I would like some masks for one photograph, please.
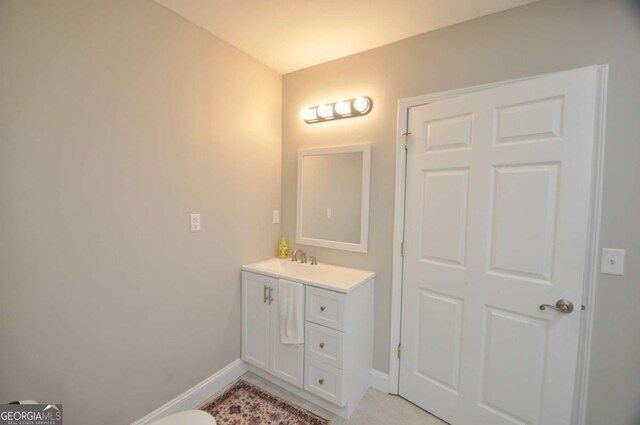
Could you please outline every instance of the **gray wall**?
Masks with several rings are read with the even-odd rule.
[[[0,401],[23,398],[63,403],[66,424],[126,424],[144,415],[240,357],[240,264],[275,255],[280,227],[271,223],[271,210],[280,207],[281,111],[281,76],[151,0],[68,1],[1,0],[0,9]],[[188,232],[188,213],[202,213],[202,232]]]
[[[640,106],[640,19],[637,3],[623,0],[547,0],[425,34],[369,51],[285,75],[283,82],[283,235],[295,240],[296,155],[297,149],[340,144],[373,143],[369,254],[361,254],[311,247],[302,247],[321,261],[370,269],[378,273],[376,280],[374,367],[384,372],[389,370],[392,243],[397,100],[403,98],[469,86],[597,64],[610,64],[610,75],[602,246],[624,248],[628,251],[625,277],[598,276],[595,327],[587,422],[592,425],[610,424],[627,425],[640,423],[640,260],[640,228],[635,225],[640,213],[640,193],[636,185],[640,178],[640,121],[637,117]],[[305,124],[298,114],[303,107],[357,96],[370,95],[375,103],[372,112],[364,117],[311,125]]]

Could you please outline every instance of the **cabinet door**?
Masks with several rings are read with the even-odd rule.
[[[281,343],[280,332],[280,326],[278,300],[278,282],[275,278],[272,284],[272,295],[273,301],[271,305],[271,332],[270,367],[269,371],[272,375],[300,388],[303,388],[304,356],[304,344],[297,345],[285,344]],[[304,310],[301,315],[304,319]]]
[[[268,297],[269,293],[268,289],[271,282],[268,277],[246,272],[242,272],[242,359],[248,363],[266,371],[269,371],[269,353],[270,313]]]

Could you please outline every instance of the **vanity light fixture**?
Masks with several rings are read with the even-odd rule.
[[[310,123],[322,122],[331,120],[359,116],[369,113],[372,108],[372,100],[368,97],[362,96],[355,98],[306,108],[301,111],[301,116],[305,122]]]

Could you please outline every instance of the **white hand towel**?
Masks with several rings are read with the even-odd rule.
[[[280,336],[282,344],[294,344],[296,345],[304,343],[304,285],[298,283],[285,280],[279,280],[278,292],[279,314]]]

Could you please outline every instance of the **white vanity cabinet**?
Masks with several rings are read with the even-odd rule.
[[[316,266],[305,265],[284,260],[271,260],[270,264],[260,263],[243,267],[242,282],[242,359],[251,365],[254,372],[312,402],[345,418],[349,417],[370,386],[373,343],[374,273],[365,271],[324,265]],[[305,301],[304,306],[305,328],[304,345],[286,345],[280,343],[277,289],[279,278],[296,281],[305,285]]]
[[[278,301],[278,279],[253,273],[242,272],[242,359],[248,363],[260,369],[268,372],[274,376],[299,388],[303,388],[303,370],[304,346],[281,344],[279,334]]]

